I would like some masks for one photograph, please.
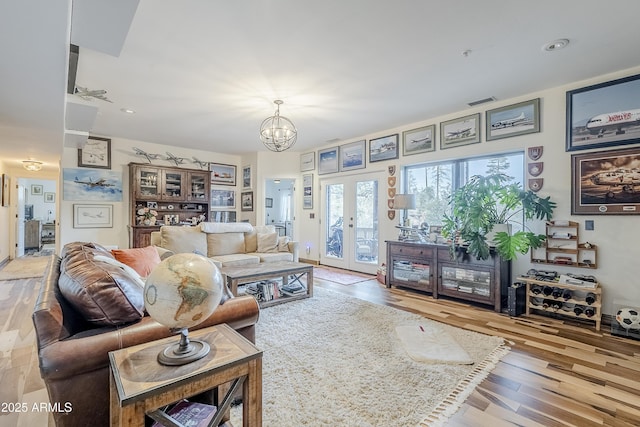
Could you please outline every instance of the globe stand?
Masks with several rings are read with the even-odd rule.
[[[180,339],[179,343],[172,344],[167,347],[158,354],[158,362],[161,364],[171,366],[178,366],[187,364],[200,359],[207,355],[210,350],[209,344],[200,340],[194,340],[190,341],[188,337],[188,328],[180,329]]]

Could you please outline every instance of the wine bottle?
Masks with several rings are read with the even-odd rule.
[[[586,307],[584,311],[584,313],[587,317],[591,317],[594,316],[595,312],[595,309],[592,307]]]
[[[581,315],[583,312],[583,307],[581,306],[576,305],[573,311],[577,315]]]
[[[542,292],[543,292],[544,295],[547,296],[551,295],[553,291],[553,288],[550,286],[545,285]]]
[[[565,301],[570,299],[572,298],[572,294],[571,290],[567,289],[565,289],[562,294],[562,297]]]
[[[558,288],[559,287],[554,287],[552,290],[552,297],[555,298],[560,298],[562,295],[562,289]]]
[[[541,293],[542,291],[542,286],[538,285],[535,285],[531,287],[531,291],[532,293],[537,295]]]
[[[596,296],[595,294],[590,292],[586,295],[585,300],[588,303],[586,304],[592,305],[596,300]]]
[[[561,308],[562,304],[560,301],[554,300],[553,302],[552,300],[551,306],[553,309],[557,311],[558,310]]]

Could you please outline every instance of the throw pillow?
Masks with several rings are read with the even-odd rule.
[[[202,253],[207,253],[207,234],[200,231],[199,227],[166,226],[162,226],[160,230],[161,236],[161,241],[160,246],[175,253],[192,253],[196,250]]]
[[[278,239],[278,235],[274,232],[275,233],[257,233],[257,252],[262,253],[277,252]]]
[[[111,251],[115,258],[117,260],[131,267],[142,277],[147,277],[150,273],[161,261],[160,257],[154,246],[148,246],[143,248],[121,249],[114,249]]]
[[[275,226],[271,225],[265,226],[255,226],[251,232],[245,232],[245,239],[246,253],[252,253],[257,251],[257,233],[272,233],[276,231]]]
[[[130,276],[133,281],[143,290],[145,286],[145,282],[138,272],[129,266],[113,258],[108,257],[103,255],[94,255],[94,261],[104,262],[118,267],[122,269],[126,273]]]
[[[288,236],[280,236],[278,239],[278,251],[281,252],[288,252],[289,248],[288,244],[290,241],[290,237]]]

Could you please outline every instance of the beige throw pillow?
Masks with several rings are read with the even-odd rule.
[[[278,239],[278,248],[277,248],[279,252],[289,252],[289,248],[288,244],[290,240],[290,236],[280,236]]]
[[[278,240],[278,236],[276,232],[272,233],[257,233],[257,252],[264,253],[273,252],[277,252]]]

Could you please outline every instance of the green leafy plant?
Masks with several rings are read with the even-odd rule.
[[[449,199],[451,214],[445,216],[442,233],[446,237],[452,240],[451,249],[453,254],[459,241],[466,245],[466,251],[480,259],[487,259],[490,255],[490,244],[494,242],[496,252],[505,260],[515,259],[518,253],[524,254],[531,248],[539,248],[544,244],[546,236],[528,231],[525,224],[516,219],[524,217],[525,221],[533,219],[550,220],[557,204],[548,197],[542,198],[532,191],[524,191],[518,183],[512,183],[510,176],[500,173],[483,176],[477,175],[470,178],[469,182],[454,192]],[[513,233],[502,231],[496,232],[492,242],[488,241],[486,237],[496,224],[521,224],[524,230]]]

